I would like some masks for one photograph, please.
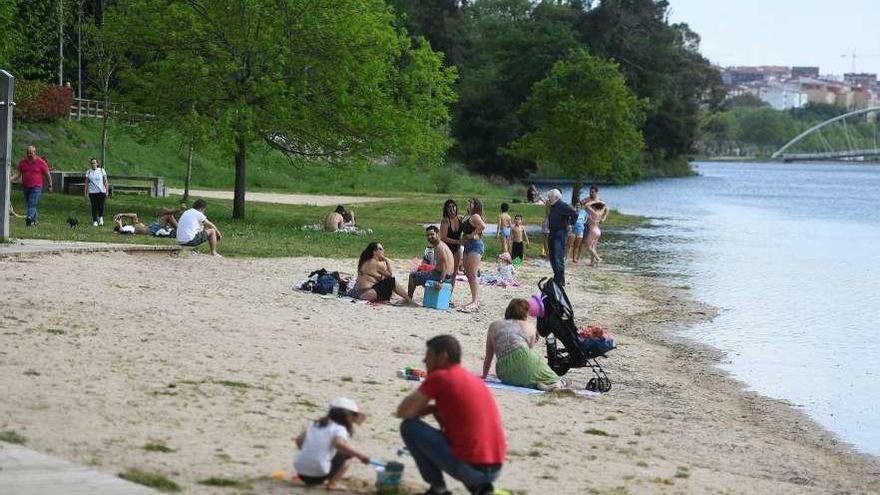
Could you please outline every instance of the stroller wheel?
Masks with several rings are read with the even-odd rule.
[[[604,393],[610,391],[612,387],[610,379],[601,376],[598,380],[598,392]]]
[[[586,390],[593,392],[597,392],[599,389],[598,382],[596,378],[591,378],[585,387]]]

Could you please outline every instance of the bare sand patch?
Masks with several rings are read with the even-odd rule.
[[[253,202],[262,202],[284,204],[327,206],[388,201],[398,199],[398,198],[359,196],[327,195],[282,193],[252,192],[246,192],[246,201]],[[190,190],[190,196],[194,198],[207,198],[233,200],[233,191],[201,190]],[[168,193],[178,195],[183,195],[183,189],[169,188]]]
[[[521,273],[522,288],[484,288],[484,307],[475,315],[416,308],[352,304],[291,290],[291,286],[317,266],[353,272],[355,260],[309,259],[215,259],[201,255],[161,258],[112,253],[0,260],[0,430],[15,430],[29,438],[28,447],[116,474],[131,468],[163,473],[194,494],[233,492],[196,483],[211,476],[250,481],[250,492],[264,494],[306,493],[304,489],[268,479],[273,470],[291,470],[292,436],[324,412],[327,401],[341,395],[355,398],[370,415],[353,440],[369,454],[391,461],[402,444],[392,410],[415,385],[394,376],[398,368],[420,363],[426,337],[450,332],[464,343],[464,364],[474,371],[481,368],[485,330],[490,322],[501,316],[509,298],[536,293],[536,281],[550,269],[526,268]],[[767,493],[818,494],[880,491],[880,467],[874,458],[856,454],[787,404],[750,394],[709,365],[721,358],[717,352],[673,337],[676,330],[713,316],[713,311],[688,299],[686,292],[661,286],[658,281],[604,268],[598,271],[580,266],[569,269],[569,291],[580,325],[599,323],[614,334],[619,346],[604,363],[615,386],[607,395],[586,399],[494,391],[505,424],[510,450],[499,485],[530,494],[637,493]],[[348,485],[367,493],[375,476],[368,467],[356,465]],[[411,459],[404,456],[406,482],[412,493],[425,488]],[[578,369],[570,374],[582,387],[590,375]],[[163,444],[174,451],[145,450],[146,444]],[[456,300],[467,300],[467,288],[462,285]]]

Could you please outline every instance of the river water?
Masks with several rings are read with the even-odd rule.
[[[712,163],[694,163],[698,177],[654,180],[630,186],[602,187],[601,197],[620,212],[652,217],[649,225],[610,234],[599,250],[610,261],[624,262],[635,270],[671,279],[672,285],[687,286],[695,297],[720,309],[719,317],[689,330],[686,335],[728,352],[722,367],[757,393],[791,402],[861,451],[880,456],[880,204],[880,165]],[[635,244],[637,253],[624,251]]]

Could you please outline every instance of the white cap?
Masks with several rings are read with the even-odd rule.
[[[330,402],[329,407],[343,409],[357,414],[361,414],[358,406],[354,400],[346,398],[336,398]]]

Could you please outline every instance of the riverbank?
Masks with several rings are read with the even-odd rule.
[[[484,306],[478,314],[440,313],[430,309],[352,304],[294,291],[289,287],[317,267],[354,271],[354,259],[281,258],[216,260],[199,254],[174,258],[141,257],[115,253],[100,256],[72,255],[0,261],[0,298],[2,302],[0,380],[5,395],[0,407],[0,430],[12,430],[26,438],[28,447],[116,474],[135,467],[176,481],[186,493],[295,493],[303,491],[268,478],[274,470],[290,470],[291,437],[325,410],[323,404],[339,394],[356,398],[371,416],[354,439],[369,454],[391,460],[401,445],[392,410],[414,385],[394,376],[399,367],[420,363],[426,338],[447,331],[462,340],[467,368],[480,370],[485,330],[512,297],[536,293],[535,282],[550,270],[528,266],[520,274],[523,287],[504,289],[484,288]],[[493,391],[503,415],[509,443],[508,461],[499,485],[527,493],[823,493],[880,491],[880,466],[876,459],[854,453],[788,404],[749,394],[710,365],[722,358],[716,351],[676,338],[675,332],[714,315],[713,310],[690,300],[685,290],[666,287],[655,280],[607,268],[597,271],[581,266],[569,268],[569,292],[580,326],[599,323],[614,334],[619,346],[604,363],[615,385],[609,394],[587,399]],[[367,467],[354,466],[349,485],[367,494],[374,475]],[[403,458],[410,493],[425,489],[410,458]],[[198,483],[213,478],[239,483],[238,489],[224,489]],[[571,376],[582,386],[589,375],[577,369]],[[405,274],[405,263],[398,262],[394,271]]]

